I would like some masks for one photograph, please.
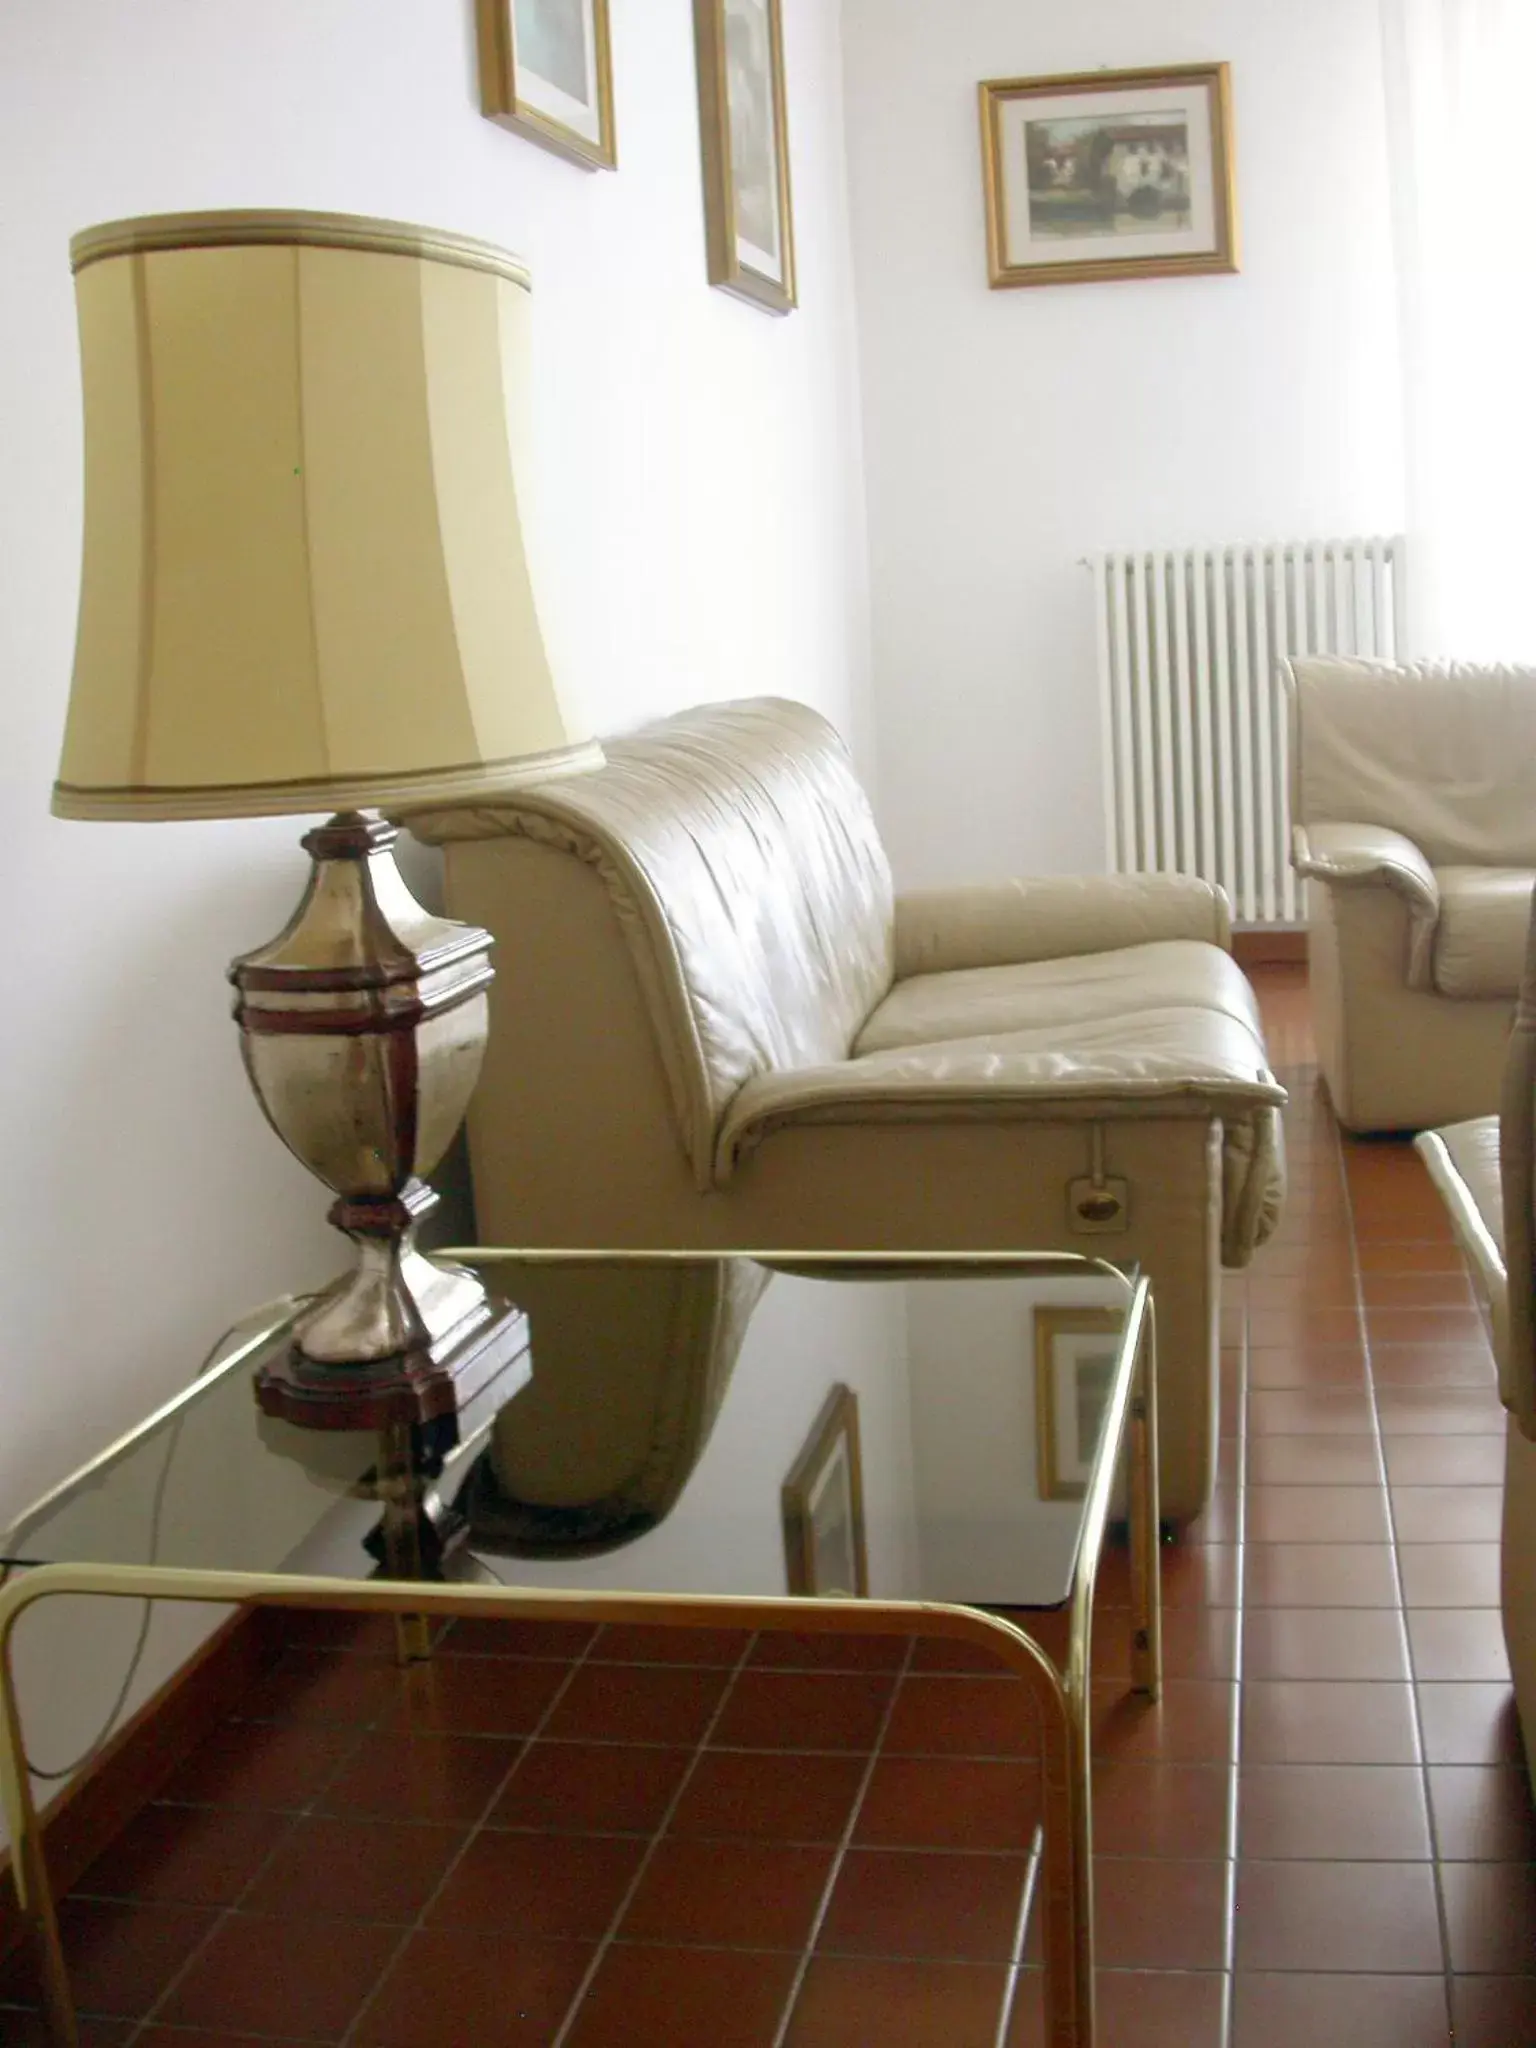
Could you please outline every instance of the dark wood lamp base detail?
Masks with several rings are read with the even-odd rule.
[[[490,1384],[525,1356],[529,1347],[528,1317],[520,1308],[491,1299],[435,1345],[417,1347],[356,1368],[312,1361],[295,1345],[260,1369],[254,1381],[257,1403],[263,1412],[300,1428],[355,1431],[421,1427],[439,1418],[459,1415]]]

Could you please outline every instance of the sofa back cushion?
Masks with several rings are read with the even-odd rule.
[[[1389,827],[1413,841],[1433,865],[1536,866],[1536,669],[1451,663],[1404,663],[1327,656],[1295,659],[1284,665],[1292,709],[1292,808],[1297,823],[1346,822]]]
[[[597,868],[645,994],[686,1148],[707,1185],[716,1130],[730,1101],[745,1083],[771,1071],[842,1061],[865,1018],[890,987],[893,974],[892,878],[869,805],[839,734],[820,714],[797,702],[764,698],[701,706],[604,743],[607,764],[594,772],[529,787],[481,805],[411,817],[412,829],[431,841],[520,835],[561,849]],[[517,973],[510,953],[500,969]]]

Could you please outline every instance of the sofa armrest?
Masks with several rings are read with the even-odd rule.
[[[1226,898],[1220,888],[1191,876],[1147,874],[1059,878],[1021,878],[956,887],[927,889],[897,895],[894,907],[895,978],[922,974],[1023,963],[1110,950],[1160,940],[1203,940],[1229,949],[1230,927]]]
[[[894,1049],[827,1066],[777,1071],[760,1076],[739,1091],[719,1129],[716,1154],[716,1183],[728,1181],[741,1155],[784,1125],[944,1121],[963,1123],[1118,1119],[1123,1117],[1244,1116],[1283,1105],[1287,1095],[1263,1062],[1263,1049],[1240,1021],[1216,1014],[1169,1010],[1137,1017],[1132,1044],[1120,1019],[1079,1026],[1069,1044],[1053,1029]]]
[[[1412,1142],[1446,1208],[1453,1234],[1472,1273],[1474,1290],[1488,1327],[1504,1404],[1513,1409],[1511,1386],[1513,1361],[1510,1338],[1511,1296],[1504,1238],[1505,1213],[1502,1199],[1500,1117],[1492,1115],[1417,1133]],[[1528,1357],[1530,1321],[1524,1318]]]
[[[1292,845],[1293,864],[1298,874],[1336,887],[1385,886],[1403,899],[1408,914],[1409,934],[1406,980],[1409,987],[1422,990],[1431,988],[1433,941],[1440,905],[1440,889],[1428,860],[1413,841],[1389,828],[1359,823],[1330,821],[1293,826]]]
[[[1280,1110],[1286,1098],[1249,1029],[1232,1017],[1165,1010],[1138,1017],[1130,1040],[1122,1023],[1110,1021],[1080,1028],[1070,1045],[1048,1030],[898,1049],[829,1066],[763,1075],[740,1091],[720,1128],[715,1161],[716,1185],[727,1186],[744,1157],[781,1130],[806,1125],[920,1123],[1012,1125],[1203,1118],[1221,1127],[1221,1252],[1224,1265],[1240,1268],[1276,1224],[1285,1189]]]

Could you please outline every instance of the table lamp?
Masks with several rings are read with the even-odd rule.
[[[264,1113],[288,1146],[338,1196],[329,1215],[356,1243],[354,1267],[320,1296],[299,1326],[287,1389],[262,1402],[297,1419],[350,1427],[442,1410],[445,1366],[495,1314],[477,1278],[414,1248],[415,1226],[436,1200],[423,1181],[452,1141],[476,1081],[487,1030],[490,935],[430,914],[410,895],[391,854],[396,828],[366,810],[468,799],[601,765],[602,754],[560,697],[545,650],[524,546],[530,281],[519,260],[492,245],[404,223],[307,213],[228,212],[142,218],[89,228],[71,241],[81,339],[85,468],[83,565],[76,660],[53,811],[72,819],[155,820],[336,812],[302,840],[313,861],[307,891],[284,931],[231,966],[244,1061]]]

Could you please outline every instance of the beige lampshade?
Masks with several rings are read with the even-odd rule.
[[[598,765],[602,755],[560,696],[544,647],[524,544],[530,284],[518,259],[490,245],[395,222],[301,213],[222,213],[113,222],[73,238],[85,415],[84,555],[76,659],[54,811],[79,818],[164,818],[316,811],[448,801]]]

